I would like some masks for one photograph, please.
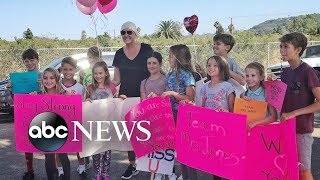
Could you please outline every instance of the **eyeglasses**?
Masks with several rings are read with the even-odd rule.
[[[121,35],[126,35],[124,34],[132,35],[133,33],[133,31],[128,30],[130,31],[126,31],[122,30],[121,32],[120,30]]]

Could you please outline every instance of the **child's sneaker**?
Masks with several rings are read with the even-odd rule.
[[[177,180],[183,180],[183,178],[181,174]]]
[[[154,180],[162,180],[163,175],[161,174],[155,174],[155,176]]]
[[[22,178],[20,179],[23,180],[33,180],[34,178],[34,172],[32,171],[28,172],[25,172]]]
[[[131,163],[127,168],[124,174],[123,174],[121,178],[124,179],[129,179],[133,176],[138,174],[140,172],[136,170],[136,166],[135,168]]]
[[[168,179],[171,180],[176,180],[177,178],[177,177],[174,172],[172,175],[168,175]]]

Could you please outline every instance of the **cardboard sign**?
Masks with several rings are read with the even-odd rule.
[[[250,136],[248,136],[247,165],[246,178],[242,179],[256,180],[254,179],[276,179],[280,180],[284,179],[297,180],[299,179],[298,171],[298,160],[296,140],[295,118],[284,123],[278,123],[272,124],[265,126],[257,126],[250,130]]]
[[[280,81],[277,80],[273,81],[265,81],[264,84],[266,91],[266,101],[276,108],[277,110],[281,111],[285,95],[287,87],[287,85]]]
[[[130,111],[126,116],[126,120],[134,124],[133,122],[139,122],[144,121],[149,122],[148,130],[152,133],[150,137],[143,136],[142,131],[139,131],[137,128],[133,130],[133,137],[145,137],[142,139],[132,138],[131,142],[137,157],[140,157],[150,153],[156,151],[175,148],[175,125],[172,113],[172,110],[170,102],[169,97],[164,98],[160,97],[155,97],[153,98],[147,99],[136,106],[130,110]],[[147,138],[147,140],[143,140]]]
[[[40,115],[45,112],[50,112],[55,113],[63,118],[67,126],[68,135],[65,143],[62,147],[55,151],[46,153],[55,153],[80,152],[82,149],[81,135],[79,131],[75,134],[79,137],[78,141],[72,141],[74,134],[73,124],[72,121],[76,121],[82,124],[82,99],[81,95],[22,95],[14,95],[14,124],[15,130],[16,150],[24,152],[44,152],[37,148],[31,143],[30,138],[29,130],[33,125],[38,115]],[[41,126],[42,130],[38,134],[41,138],[45,138],[44,132],[48,133]],[[45,117],[39,120],[41,120],[49,126],[53,122],[48,121]]]
[[[133,150],[131,143],[128,139],[137,138],[132,135],[132,129],[128,123],[118,121],[125,121],[125,116],[129,111],[129,110],[135,106],[140,102],[140,98],[138,97],[136,98],[128,98],[124,100],[117,98],[112,98],[97,100],[92,101],[92,103],[88,102],[83,102],[83,126],[88,132],[92,127],[92,131],[90,134],[91,140],[82,132],[83,146],[83,151],[79,153],[81,157],[85,157],[89,156],[109,150],[129,151]],[[118,132],[117,132],[115,128],[118,128]],[[123,132],[127,129],[127,133]],[[78,128],[77,131],[81,131]],[[102,131],[98,131],[99,128]],[[128,135],[130,136],[131,133],[131,137],[126,136]],[[128,127],[125,129],[123,128]]]
[[[236,98],[234,104],[234,113],[242,114],[247,115],[247,121],[248,123],[254,121],[264,119],[266,116],[267,107],[268,103],[267,102],[252,100],[247,100],[240,98]]]
[[[244,176],[245,161],[244,160],[246,153],[247,129],[246,116],[232,113],[218,112],[208,109],[184,104],[180,104],[179,107],[176,134],[176,142],[177,160],[183,164],[213,174],[229,179],[233,179]]]
[[[10,80],[12,84],[12,93],[15,94],[26,94],[34,91],[39,92],[40,90],[40,86],[38,82],[38,72],[34,71],[30,72],[20,72],[10,73]]]
[[[173,171],[174,162],[175,156],[175,151],[172,149],[168,149],[161,151],[157,151],[141,157],[136,160],[137,166],[137,170],[155,173],[165,174],[168,175],[172,175]]]

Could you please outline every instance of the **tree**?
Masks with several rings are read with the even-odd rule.
[[[161,21],[159,25],[157,25],[157,31],[156,33],[157,37],[165,37],[167,39],[171,39],[178,40],[182,35],[182,31],[181,33],[182,25],[178,23],[180,22],[175,22],[171,20],[167,21]]]
[[[216,34],[220,34],[224,33],[224,30],[220,22],[218,21],[217,20],[214,24],[214,26],[216,29]]]
[[[307,34],[311,34],[313,35],[317,33],[317,29],[319,25],[318,21],[317,20],[314,16],[310,15],[305,15],[307,16],[300,16],[296,17],[292,20],[288,22],[286,26],[290,33],[291,32],[299,32]]]
[[[106,47],[109,46],[109,43],[111,39],[110,35],[106,32],[105,31],[103,35],[98,35],[97,38],[99,43],[102,47]]]
[[[27,30],[23,32],[23,37],[26,39],[32,39],[33,38],[33,34],[31,30],[28,28],[27,29]]]
[[[85,40],[87,37],[86,31],[82,30],[81,35],[81,40]]]

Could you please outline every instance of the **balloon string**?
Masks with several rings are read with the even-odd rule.
[[[99,42],[97,37],[97,33],[96,20],[95,20],[93,15],[94,14],[90,15],[94,26],[95,33],[95,37],[97,42],[97,47],[99,44]]]
[[[195,58],[196,62],[195,60],[196,64],[198,62],[197,59],[197,53],[195,45],[194,35],[192,34],[193,45],[194,49]]]

